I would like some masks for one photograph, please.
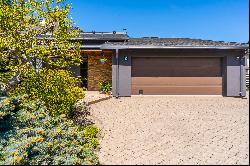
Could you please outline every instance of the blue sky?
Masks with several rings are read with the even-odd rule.
[[[239,42],[248,42],[249,38],[249,0],[69,0],[73,7],[71,15],[78,26],[85,31],[121,31],[126,28],[130,37],[139,37],[152,36],[176,38],[176,37],[209,39],[214,40],[234,41]]]

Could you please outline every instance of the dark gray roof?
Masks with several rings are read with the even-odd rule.
[[[75,40],[86,40],[103,41],[124,41],[129,39],[129,37],[126,32],[81,32],[78,37],[73,37],[70,39]],[[44,35],[40,35],[39,38],[44,38],[51,39],[53,38],[52,34],[48,33]]]
[[[233,47],[235,46],[246,47],[250,46],[246,43],[228,42],[221,41],[203,40],[199,39],[179,38],[130,38],[129,40],[122,42],[106,42],[106,46],[110,45],[111,46],[153,46],[172,47],[205,47],[209,46],[218,47]]]
[[[106,41],[113,40],[121,40],[119,41],[127,40],[129,39],[129,35],[128,37],[127,33],[123,32],[84,32],[86,33],[82,33],[79,35],[79,39],[90,40],[108,40]]]
[[[83,48],[93,48],[93,47],[97,48],[106,49],[122,49],[145,48],[208,48],[239,49],[245,49],[249,48],[249,43],[227,42],[222,41],[204,40],[200,39],[180,38],[161,38],[155,37],[133,38],[129,38],[126,32],[113,32],[81,32],[78,37],[71,38],[72,40],[76,40],[81,42]],[[40,38],[44,38],[51,39],[53,38],[51,34],[41,35]]]

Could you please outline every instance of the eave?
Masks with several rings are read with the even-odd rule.
[[[242,50],[249,49],[249,46],[164,46],[146,45],[107,45],[103,44],[105,45],[101,45],[100,49],[114,49],[112,50],[119,49],[233,49]]]

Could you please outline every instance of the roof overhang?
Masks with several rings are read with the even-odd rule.
[[[103,45],[81,45],[80,48],[83,49],[101,49],[101,46]]]
[[[239,49],[243,50],[245,49],[249,49],[249,46],[162,46],[144,45],[109,45],[105,44],[100,46],[100,49]]]

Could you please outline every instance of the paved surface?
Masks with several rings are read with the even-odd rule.
[[[249,99],[225,98],[217,96],[166,96],[164,97],[137,97],[116,99],[112,99],[92,105],[92,114],[97,125],[102,129],[101,134],[101,142],[99,156],[102,164],[249,164]]]
[[[99,93],[101,92],[95,91],[85,91],[85,96],[84,101],[88,104],[86,105],[91,105],[102,101],[107,100],[113,97],[111,95],[103,94]]]

